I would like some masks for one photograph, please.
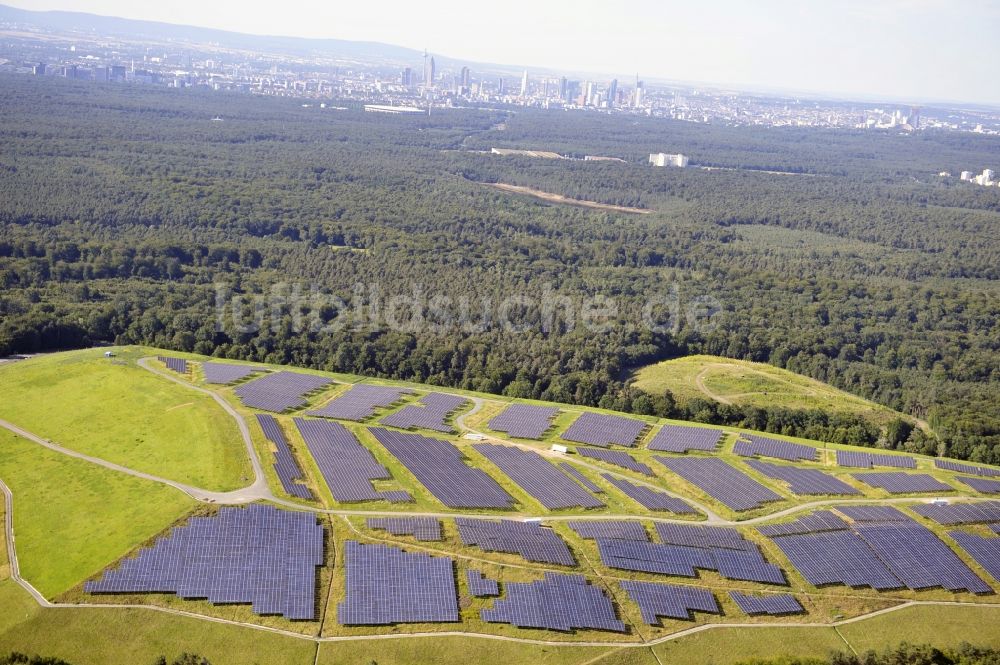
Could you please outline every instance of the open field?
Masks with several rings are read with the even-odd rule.
[[[150,353],[119,348],[115,359],[104,358],[102,348],[40,356],[0,366],[0,417],[65,447],[141,471],[205,489],[224,491],[249,485],[252,474],[235,422],[210,397],[157,377],[134,364],[137,359]]]
[[[21,574],[49,599],[56,596],[98,572],[190,511],[196,503],[180,491],[119,473],[59,454],[0,430],[0,477],[10,489],[13,496],[16,543]]]
[[[526,195],[551,203],[557,203],[594,209],[635,214],[649,214],[657,211],[651,209],[622,206],[572,198],[562,195],[535,189],[529,187],[502,183],[484,183],[491,187],[510,193]]]
[[[877,424],[883,424],[897,417],[913,422],[911,417],[833,387],[820,381],[763,363],[755,363],[714,356],[698,355],[668,360],[642,368],[633,374],[634,385],[647,393],[658,394],[669,388],[678,401],[684,403],[696,398],[709,399],[725,404],[752,405],[764,407],[782,407],[801,410],[817,409],[833,413],[844,413],[859,416]]]

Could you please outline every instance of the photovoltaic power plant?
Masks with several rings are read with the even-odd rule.
[[[837,506],[836,510],[843,515],[856,522],[904,522],[913,521],[910,517],[895,507],[878,505],[848,505],[844,506]]]
[[[972,534],[960,531],[953,531],[948,534],[981,566],[996,580],[1000,582],[1000,538],[985,538],[977,534]]]
[[[486,444],[478,444],[473,447],[514,481],[518,486],[537,500],[549,510],[572,507],[595,508],[606,505],[593,496],[561,471],[535,452],[509,446]]]
[[[756,435],[742,435],[744,440],[737,441],[734,447],[734,454],[746,457],[753,457],[757,456],[775,458],[793,462],[800,461],[816,461],[818,457],[818,450],[814,447]]]
[[[758,548],[750,542],[746,549],[730,549],[723,547],[705,547],[660,543],[654,543],[617,539],[599,539],[597,543],[602,563],[615,569],[695,578],[698,570],[712,570],[729,579],[783,585],[787,584],[784,574],[777,566],[764,560]]]
[[[648,425],[643,421],[619,416],[585,412],[575,420],[561,436],[564,440],[603,447],[607,447],[614,444],[626,447],[633,446]]]
[[[634,484],[626,480],[604,473],[602,477],[632,499],[651,511],[666,511],[678,514],[698,514],[697,510],[680,498],[672,496],[664,492]]]
[[[986,467],[972,464],[962,463],[951,460],[939,459],[934,459],[935,468],[946,470],[985,477],[1000,477],[1000,469]]]
[[[649,536],[644,526],[639,521],[617,520],[583,520],[567,522],[567,526],[577,533],[583,539],[615,539],[648,542]]]
[[[413,393],[411,389],[363,384],[358,384],[333,399],[320,409],[309,411],[307,415],[354,421],[362,421],[372,416],[377,409],[389,407],[401,400],[403,395]]]
[[[854,451],[838,450],[836,454],[838,466],[857,468],[872,468],[877,466],[895,468],[905,468],[912,469],[916,468],[916,461],[911,457],[901,455],[883,454]]]
[[[910,507],[913,511],[940,524],[947,525],[982,523],[993,523],[1000,522],[1000,501],[987,501],[974,503],[957,503],[944,505],[930,504],[921,504]]]
[[[825,531],[847,530],[848,525],[845,521],[829,510],[821,510],[800,518],[787,522],[758,527],[758,531],[763,535],[769,537],[814,533]]]
[[[257,420],[265,436],[276,447],[274,468],[285,492],[292,496],[311,501],[314,497],[308,487],[295,481],[304,479],[304,475],[300,466],[292,453],[286,437],[277,420],[269,414],[256,414]]]
[[[964,484],[970,487],[976,491],[985,494],[1000,494],[1000,480],[978,477],[956,476],[955,479]]]
[[[589,479],[571,464],[567,462],[560,462],[559,467],[591,492],[599,494],[604,492],[603,488],[602,488]]]
[[[868,473],[858,473],[850,474],[857,480],[872,487],[883,489],[891,494],[900,494],[955,491],[952,487],[927,474],[911,474],[904,472],[870,472]]]
[[[244,406],[278,413],[291,409],[300,408],[306,404],[305,396],[333,383],[331,379],[318,376],[287,371],[277,371],[238,386],[234,391]]]
[[[265,372],[265,369],[255,366],[210,362],[207,361],[202,363],[202,368],[204,372],[206,383],[226,385],[239,381],[255,373]]]
[[[515,500],[495,481],[481,470],[469,467],[459,449],[445,441],[420,435],[379,428],[370,428],[371,433],[394,456],[443,504],[452,508],[494,508],[507,509],[515,506]]]
[[[576,451],[580,456],[598,460],[651,477],[655,475],[653,471],[649,466],[638,461],[626,452],[620,451],[616,451],[600,448],[597,449],[591,448],[578,447]]]
[[[349,540],[345,542],[346,598],[337,607],[337,621],[342,625],[387,625],[405,623],[459,622],[458,602],[453,560],[446,557],[435,557],[427,554],[406,552],[400,549],[379,544],[364,544]]]
[[[990,529],[995,533],[1000,534],[1000,524],[992,524],[991,526],[990,524]]]
[[[642,620],[649,625],[662,626],[661,617],[683,620],[693,620],[695,611],[716,614],[720,614],[721,610],[717,601],[711,592],[693,587],[638,581],[620,581],[619,586],[640,609]]]
[[[863,494],[860,490],[829,474],[817,469],[803,468],[775,464],[752,459],[744,461],[749,467],[770,478],[783,481],[787,483],[791,492],[797,495],[856,495]]]
[[[500,595],[499,585],[497,581],[492,579],[487,578],[480,572],[473,569],[468,569],[466,575],[467,583],[470,594],[475,597],[491,597]]]
[[[851,530],[844,530],[785,536],[773,538],[774,542],[809,583],[818,586],[840,584],[856,588],[869,587],[881,591],[901,588],[905,586],[886,566],[859,535]]]
[[[540,439],[551,426],[554,418],[559,412],[558,408],[521,404],[513,404],[489,421],[487,425],[489,429],[500,432],[506,432],[510,437],[529,439]]]
[[[724,434],[722,430],[689,426],[667,425],[662,426],[647,446],[650,450],[679,453],[684,453],[694,450],[709,452],[715,452]]]
[[[736,591],[730,591],[729,595],[745,614],[752,616],[778,616],[804,613],[804,609],[797,599],[789,594],[779,594],[755,596],[741,593]]]
[[[308,420],[297,417],[294,422],[314,459],[335,500],[343,503],[388,500],[384,494],[375,490],[371,482],[377,480],[391,480],[391,473],[376,460],[370,451],[361,444],[352,432],[339,423],[322,420]]]
[[[223,507],[216,516],[191,518],[187,524],[175,528],[133,558],[124,560],[118,569],[106,571],[100,580],[87,582],[84,590],[89,593],[104,594],[173,593],[184,599],[205,599],[214,604],[250,603],[258,615],[280,615],[293,620],[314,620],[316,611],[316,569],[324,563],[324,532],[312,513],[285,511],[268,506],[253,504],[245,508]]]
[[[442,540],[442,530],[440,520],[436,518],[424,517],[369,517],[366,521],[366,526],[371,529],[383,530],[397,536],[407,535],[412,536],[417,540],[435,542]]]
[[[448,416],[470,401],[464,397],[443,393],[433,392],[422,397],[418,404],[410,404],[405,406],[400,410],[381,419],[382,424],[403,429],[422,428],[447,433],[454,433],[454,428],[446,422]]]
[[[486,622],[511,624],[524,628],[540,628],[563,631],[578,629],[592,629],[625,632],[624,623],[617,619],[613,605],[601,589],[589,584],[583,576],[546,572],[543,580],[526,583],[511,582],[505,584],[506,596],[494,602],[494,607],[480,611],[481,619]]]
[[[459,530],[460,538],[463,544],[478,547],[484,551],[518,554],[529,561],[570,566],[575,566],[576,562],[566,543],[551,529],[545,528],[536,522],[519,522],[508,520],[493,520],[462,518],[456,518],[455,522]]]
[[[661,542],[666,544],[681,545],[708,549],[715,548],[750,551],[758,551],[755,544],[745,539],[737,529],[730,527],[721,527],[685,524],[657,523],[655,528]]]
[[[180,374],[186,374],[188,370],[187,361],[184,359],[172,357],[158,356],[157,359],[161,362],[165,364],[168,369]]]
[[[782,497],[724,461],[716,458],[699,457],[685,458],[670,458],[658,456],[654,458],[672,471],[699,488],[734,511],[753,510],[771,501],[780,501]]]

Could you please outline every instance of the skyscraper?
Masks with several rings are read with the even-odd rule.
[[[498,80],[498,95],[502,96],[505,92],[504,81],[503,77],[499,77]]]
[[[522,78],[521,85],[520,96],[524,98],[527,94],[528,86],[528,74],[527,70],[524,70]]]
[[[617,97],[618,83],[617,79],[613,79],[610,84],[607,95],[607,106],[610,108],[614,106],[616,102]]]
[[[425,50],[424,59],[424,86],[427,88],[433,88],[435,79],[435,64],[433,56],[429,56]]]
[[[566,101],[568,98],[568,82],[566,77],[560,77],[560,84],[559,93],[560,99]]]
[[[467,89],[470,85],[471,75],[470,71],[468,67],[462,67],[461,71],[460,80],[460,84],[463,89]]]
[[[413,81],[412,70],[410,67],[407,67],[402,70],[401,77],[401,81],[402,85],[408,87],[412,86]]]

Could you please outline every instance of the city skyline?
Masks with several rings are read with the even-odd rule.
[[[206,6],[183,0],[170,6],[138,5],[117,0],[49,0],[8,3],[24,9],[75,11],[259,34],[372,41],[402,46],[465,61],[603,75],[609,79],[639,70],[644,78],[735,86],[753,90],[794,92],[920,102],[949,101],[1000,105],[1000,83],[992,68],[1000,53],[995,35],[1000,33],[1000,3],[988,3],[971,11],[959,11],[934,0],[884,0],[876,4],[850,0],[831,8],[812,3],[806,10],[786,0],[767,0],[748,8],[729,0],[721,0],[698,10],[670,3],[630,2],[617,13],[601,7],[554,1],[541,8],[516,0],[505,5],[504,12],[478,18],[451,0],[420,4],[388,3],[393,6],[329,8],[291,0],[280,14],[227,0]]]

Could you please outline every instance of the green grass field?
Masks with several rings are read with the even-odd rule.
[[[135,547],[155,535],[191,510],[196,503],[178,490],[122,474],[54,452],[0,429],[0,478],[12,491],[17,552],[22,576],[48,598],[59,595],[118,559]]]
[[[665,361],[642,368],[633,374],[634,385],[647,393],[660,394],[666,389],[670,390],[679,402],[684,403],[696,398],[709,399],[723,403],[787,408],[800,410],[817,409],[860,416],[878,424],[883,424],[897,417],[913,421],[910,417],[865,399],[835,388],[820,381],[766,364],[731,359],[717,356],[695,355]]]
[[[163,379],[134,364],[139,357],[155,354],[155,350],[117,349],[118,358],[104,359],[102,348],[41,356],[0,366],[0,418],[66,447],[141,471],[210,490],[226,491],[249,485],[252,473],[246,451],[234,421],[211,397]]]

